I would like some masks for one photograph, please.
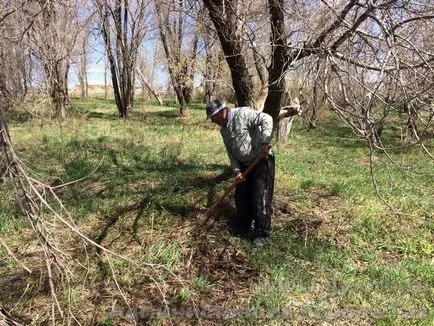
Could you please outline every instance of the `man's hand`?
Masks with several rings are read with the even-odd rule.
[[[262,145],[260,149],[259,155],[262,157],[268,157],[269,153],[270,148],[271,150],[272,145],[268,144],[264,144],[266,145]]]
[[[235,177],[235,181],[238,183],[244,182],[246,179],[244,178],[242,173],[240,172],[236,172]]]

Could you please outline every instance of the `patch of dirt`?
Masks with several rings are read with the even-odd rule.
[[[304,234],[306,234],[318,231],[320,227],[321,227],[323,222],[322,220],[314,219],[304,219],[298,218],[293,220],[289,223],[289,227],[296,233],[300,236]]]
[[[219,283],[226,288],[230,293],[234,292],[238,293],[243,292],[241,288],[245,282],[259,275],[258,271],[241,248],[233,245],[229,243],[225,245],[221,244],[218,239],[218,235],[212,235],[207,240],[195,243],[192,258],[192,268],[196,270],[196,274],[206,276],[211,279],[215,283]]]
[[[376,162],[380,161],[380,158],[376,156],[372,156],[372,158],[369,156],[362,156],[356,160],[356,163],[363,166],[369,166],[371,162],[371,158],[373,164],[378,163]]]
[[[328,189],[318,188],[311,188],[306,190],[309,196],[309,202],[304,206],[295,203],[291,196],[279,196],[275,202],[273,222],[277,229],[287,229],[295,233],[299,237],[305,239],[314,239],[320,237],[330,237],[331,231],[335,228],[335,224],[340,222],[336,218],[335,214],[339,209],[342,203],[343,199],[337,196],[330,195]]]
[[[111,272],[103,254],[99,255],[88,246],[84,247],[80,241],[67,241],[71,256],[71,266],[75,266],[75,283],[73,287],[78,299],[74,306],[82,310],[75,312],[79,320],[86,324],[100,325],[111,313],[114,317],[113,323],[117,325],[131,325],[131,318],[136,318],[138,325],[146,325],[151,320],[162,320],[163,325],[170,324],[167,318],[167,308],[171,312],[172,322],[178,325],[191,325],[198,322],[194,314],[200,313],[202,325],[219,325],[227,323],[237,312],[248,311],[252,287],[260,277],[261,271],[250,259],[244,249],[244,239],[230,237],[225,230],[225,225],[230,217],[236,213],[230,195],[209,218],[200,214],[200,210],[193,207],[183,219],[174,216],[167,228],[153,228],[150,217],[144,215],[136,231],[133,224],[140,210],[140,204],[129,205],[120,215],[113,225],[107,229],[107,236],[102,243],[117,252],[123,253],[129,257],[139,257],[146,246],[159,240],[181,246],[181,256],[171,272],[155,266],[145,265],[139,267],[125,263],[115,266],[117,281],[134,315],[128,315],[130,311],[115,282],[109,277]],[[273,224],[279,224],[302,237],[315,237],[326,230],[333,221],[333,213],[340,205],[341,199],[330,195],[326,189],[309,189],[310,202],[306,207],[295,205],[289,196],[279,197],[275,203]],[[80,229],[86,234],[95,236],[105,225],[100,221],[83,225]],[[40,288],[27,299],[44,296],[45,307],[38,306],[41,311],[50,311],[49,292]],[[201,276],[210,282],[206,288],[199,290],[193,288],[193,281]],[[183,288],[188,288],[189,294],[185,302],[174,300]],[[2,288],[13,283],[11,277],[3,279]],[[19,299],[18,293],[11,299],[9,307]],[[25,309],[20,311],[27,317],[31,310]],[[19,281],[21,288],[27,284]],[[200,181],[206,184],[208,180],[204,179]],[[78,261],[85,266],[77,265]],[[99,258],[101,263],[95,263]]]

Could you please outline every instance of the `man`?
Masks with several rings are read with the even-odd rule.
[[[221,126],[220,131],[229,157],[230,163],[235,175],[235,179],[238,183],[235,192],[235,199],[237,214],[232,220],[230,225],[232,234],[239,235],[249,232],[254,219],[255,238],[252,243],[258,247],[264,246],[271,233],[271,208],[274,186],[275,161],[270,144],[273,126],[273,118],[265,113],[256,111],[249,107],[243,107],[231,109],[227,108],[225,104],[218,100],[214,100],[206,106],[206,115],[212,122]],[[263,157],[244,179],[242,174],[257,156]]]

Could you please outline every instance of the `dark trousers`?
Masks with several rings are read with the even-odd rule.
[[[237,213],[232,222],[233,226],[238,229],[250,229],[253,219],[255,227],[255,236],[266,237],[270,235],[271,231],[271,207],[274,188],[275,166],[275,159],[273,155],[268,155],[268,157],[262,159],[248,174],[245,181],[237,185],[235,192],[235,201]],[[241,169],[241,173],[248,167],[243,165]]]

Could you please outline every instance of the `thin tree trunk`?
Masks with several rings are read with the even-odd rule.
[[[174,86],[174,88],[179,107],[180,115],[184,117],[188,115],[188,102],[187,102],[182,88],[178,86]]]
[[[6,120],[4,114],[4,108],[0,102],[0,143],[2,158],[2,165],[0,170],[5,171],[6,178],[10,180],[13,187],[16,201],[22,213],[25,214],[25,210],[23,202],[20,193],[19,188],[16,182],[15,176],[19,174],[14,157],[13,152],[13,148],[11,145],[11,141],[9,132]]]
[[[278,120],[277,131],[277,138],[279,142],[285,142],[287,139],[292,127],[293,119],[294,121],[294,116],[290,116],[292,117],[288,117],[282,118]]]
[[[82,84],[81,86],[81,90],[82,90],[81,96],[84,100],[88,98],[88,88],[87,67],[87,62],[88,58],[87,47],[87,36],[85,41],[84,39],[82,46],[83,46],[83,52],[81,58],[80,70],[81,78],[80,80]]]
[[[215,26],[220,42],[231,72],[232,81],[237,100],[237,106],[251,106],[253,97],[253,84],[248,69],[246,61],[243,55],[243,50],[240,35],[237,35],[237,22],[239,19],[238,14],[235,10],[238,5],[238,1],[233,1],[213,0],[204,0],[204,4],[208,8],[210,17]]]
[[[152,87],[142,72],[138,69],[137,68],[137,72],[139,75],[139,76],[142,86],[143,91],[145,88],[156,98],[160,105],[161,107],[163,104],[163,102],[161,98]]]
[[[181,116],[187,116],[189,112],[188,107],[191,97],[193,87],[194,69],[196,55],[196,51],[198,39],[196,33],[192,46],[191,57],[187,58],[184,50],[182,47],[182,39],[184,35],[184,24],[183,3],[182,1],[177,2],[175,7],[161,3],[157,0],[155,0],[160,37],[167,60],[169,73],[179,106],[179,111]],[[175,23],[171,27],[170,10],[178,11],[178,15]]]
[[[264,111],[272,116],[274,121],[275,127],[277,123],[282,100],[285,89],[285,83],[284,74],[287,67],[289,58],[286,45],[284,15],[282,9],[284,5],[284,0],[269,0],[269,7],[271,23],[272,62],[269,71],[269,86],[268,95],[265,102]]]
[[[45,68],[47,73],[48,85],[48,90],[53,106],[54,113],[54,117],[61,119],[65,119],[69,103],[67,84],[67,68],[63,68],[60,64],[56,65],[50,64],[45,64]]]
[[[120,118],[128,118],[131,114],[133,107],[135,91],[135,75],[134,70],[138,53],[138,49],[145,35],[146,30],[143,25],[144,18],[147,8],[147,3],[142,1],[137,2],[133,4],[126,0],[116,0],[112,3],[104,0],[93,0],[97,5],[101,21],[100,25],[106,48],[112,79],[113,92]]]
[[[111,46],[111,41],[109,35],[109,26],[105,20],[102,25],[102,31],[103,37],[105,41],[108,60],[111,74],[113,90],[114,94],[115,102],[117,106],[119,115],[121,118],[125,118],[124,112],[127,110],[123,107],[123,102],[121,99],[120,85],[119,84],[115,58]]]
[[[104,100],[107,100],[108,91],[107,86],[108,86],[107,83],[107,68],[108,64],[107,59],[107,53],[105,56],[104,63],[105,61],[104,72]]]
[[[285,142],[291,130],[293,121],[296,115],[300,114],[301,108],[298,98],[297,100],[291,100],[291,104],[287,106],[282,107],[279,114],[278,118],[277,127],[277,138],[279,142]]]

